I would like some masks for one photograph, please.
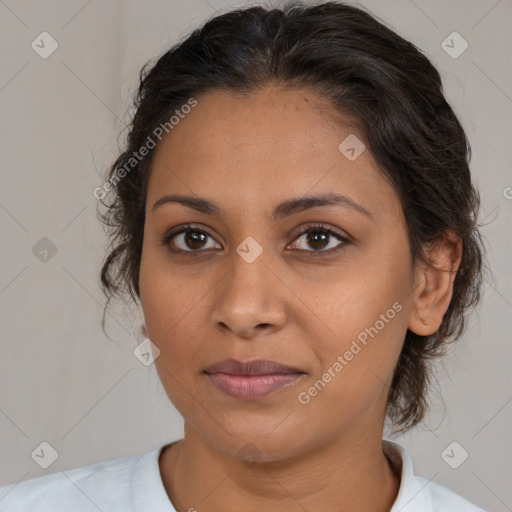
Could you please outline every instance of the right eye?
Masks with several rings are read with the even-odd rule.
[[[219,245],[211,247],[204,247],[208,237],[214,239],[207,231],[191,224],[187,224],[172,229],[164,235],[161,241],[162,244],[168,246],[171,251],[178,253],[190,253],[188,255],[192,255],[191,253],[204,252],[202,249],[220,248]]]

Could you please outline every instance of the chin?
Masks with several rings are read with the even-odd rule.
[[[243,428],[239,425],[227,428],[227,432],[220,428],[214,432],[198,432],[205,441],[217,450],[248,464],[253,465],[258,463],[275,462],[286,460],[298,455],[311,448],[307,442],[308,436],[304,430],[288,426],[279,425],[279,421],[271,424],[266,424],[264,429],[256,428]]]

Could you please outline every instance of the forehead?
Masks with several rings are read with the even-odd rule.
[[[158,144],[153,160],[148,189],[148,204],[157,200],[159,194],[177,192],[192,195],[221,198],[228,203],[243,201],[246,205],[260,203],[262,198],[272,198],[276,200],[303,195],[307,193],[336,191],[357,197],[358,202],[377,205],[391,201],[396,209],[397,196],[384,179],[369,151],[365,149],[357,159],[350,161],[338,147],[346,138],[355,136],[363,143],[364,138],[349,117],[344,118],[334,110],[328,101],[310,92],[274,87],[269,87],[246,95],[215,91],[196,97],[197,104]]]
[[[239,147],[257,154],[258,146],[262,150],[273,147],[277,155],[280,148],[286,148],[294,153],[323,151],[331,142],[327,138],[337,139],[339,135],[339,127],[334,123],[335,111],[328,101],[312,92],[275,86],[269,86],[264,89],[245,94],[225,91],[212,91],[197,97],[197,106],[179,122],[165,138],[165,142],[160,146],[169,146],[176,150],[184,143],[195,148],[195,157],[221,155],[225,149],[235,150]],[[345,128],[349,129],[349,118],[345,117]]]

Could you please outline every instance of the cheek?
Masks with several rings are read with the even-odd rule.
[[[197,374],[191,370],[197,368],[197,363],[206,351],[201,340],[205,339],[197,332],[202,321],[197,317],[200,312],[200,295],[196,287],[188,289],[181,279],[167,276],[167,272],[162,272],[154,265],[141,273],[141,298],[148,334],[151,340],[160,350],[159,356],[154,362],[159,378],[168,397],[175,407],[190,423],[194,424],[194,404],[197,405],[197,400],[191,400],[191,396],[197,395],[197,391],[194,387],[197,383]]]
[[[406,322],[404,314],[408,290],[406,284],[407,278],[404,273],[395,271],[391,268],[383,269],[377,272],[370,270],[369,266],[361,264],[358,268],[354,267],[341,273],[339,278],[332,279],[325,287],[307,286],[303,293],[307,297],[314,315],[308,315],[309,329],[318,332],[314,344],[320,351],[328,354],[349,349],[351,341],[358,339],[363,345],[365,341],[378,336],[378,339],[386,339],[387,345],[401,332]]]
[[[380,259],[378,267],[375,261],[358,261],[358,268],[353,267],[353,272],[346,272],[336,281],[332,280],[322,293],[317,291],[308,295],[315,304],[315,318],[308,314],[311,356],[317,361],[313,378],[307,383],[316,382],[314,389],[300,388],[307,393],[303,401],[329,402],[334,408],[338,403],[351,407],[366,407],[389,386],[407,329],[409,304],[409,275],[406,260],[398,254],[394,259]],[[316,400],[316,394],[324,396],[321,400]]]
[[[190,286],[191,275],[189,271],[184,271],[177,266],[170,263],[169,259],[165,257],[165,250],[149,248],[143,248],[140,269],[139,281],[140,297],[148,332],[160,344],[165,345],[176,337],[175,331],[183,328],[184,324],[190,330],[196,322],[186,321],[194,315],[194,308],[200,301],[205,292],[200,286],[201,280],[194,280],[194,286]]]
[[[167,394],[179,410],[181,404],[190,399],[190,395],[182,391],[186,389],[191,391],[197,376],[190,370],[198,367],[197,362],[203,360],[208,354],[209,346],[203,342],[205,337],[200,331],[207,321],[204,304],[213,285],[205,274],[191,278],[192,269],[185,272],[176,265],[172,265],[156,251],[143,251],[141,262],[139,283],[142,306],[149,338],[160,349],[160,355],[155,361],[155,366]]]
[[[344,387],[356,389],[373,377],[377,381],[385,382],[389,380],[401,349],[406,330],[405,306],[398,300],[383,301],[379,304],[372,303],[362,307],[353,307],[339,312],[335,321],[331,321],[331,330],[323,329],[324,335],[311,338],[315,340],[311,346],[318,362],[315,377],[321,377],[320,373],[325,376],[324,381],[339,381],[338,376],[343,375]]]
[[[401,304],[395,302],[388,308],[384,307],[378,315],[370,314],[372,321],[365,321],[366,314],[357,318],[346,316],[344,322],[339,324],[340,330],[344,328],[344,334],[336,338],[330,336],[331,344],[324,340],[324,345],[314,353],[319,363],[317,372],[311,375],[307,382],[297,390],[296,398],[309,422],[315,423],[312,428],[325,429],[326,413],[334,436],[341,425],[347,425],[373,411],[384,408],[395,366],[399,356],[405,331],[403,317],[404,309],[400,309]],[[380,318],[380,313],[384,314],[385,321]]]

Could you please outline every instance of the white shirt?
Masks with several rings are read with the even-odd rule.
[[[164,488],[159,469],[158,458],[164,446],[142,455],[120,458],[38,477],[0,488],[0,512],[99,512],[176,512]],[[383,440],[383,449],[394,465],[401,469],[401,481],[398,495],[390,512],[486,512],[459,495],[440,485],[418,476],[414,475],[411,458],[402,446],[390,441]]]

